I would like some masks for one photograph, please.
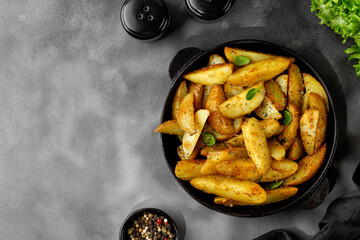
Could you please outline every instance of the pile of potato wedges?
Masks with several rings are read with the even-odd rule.
[[[214,203],[229,206],[262,205],[281,201],[293,196],[297,193],[299,185],[307,181],[314,176],[324,161],[326,153],[325,138],[329,105],[327,94],[321,84],[310,74],[302,73],[292,57],[280,56],[243,49],[225,47],[223,56],[215,54],[210,56],[208,66],[188,73],[183,76],[184,80],[178,86],[173,100],[172,111],[172,119],[161,124],[154,132],[177,135],[179,140],[178,156],[175,174],[178,178],[187,181],[195,188],[214,195]]]

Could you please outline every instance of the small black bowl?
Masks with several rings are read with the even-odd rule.
[[[168,214],[161,210],[154,208],[142,208],[132,212],[127,216],[122,225],[120,229],[120,234],[119,239],[122,240],[130,240],[130,238],[127,232],[128,229],[131,228],[132,223],[140,216],[145,212],[150,213],[156,214],[160,216],[163,216],[168,219],[168,221],[172,226],[172,231],[175,235],[175,236],[174,240],[180,240],[177,226],[175,222]]]

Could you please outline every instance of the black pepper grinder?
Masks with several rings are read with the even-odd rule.
[[[235,2],[235,0],[185,0],[186,6],[189,14],[196,20],[202,22],[213,22],[221,19],[230,9]]]
[[[170,23],[170,14],[166,5],[163,0],[126,0],[121,9],[120,16],[121,21],[122,25],[127,33],[133,37],[140,40],[147,41],[154,41],[162,37],[168,27]]]

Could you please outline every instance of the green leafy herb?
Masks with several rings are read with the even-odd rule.
[[[281,98],[281,96],[277,94],[275,95],[277,98]]]
[[[265,189],[270,190],[278,188],[283,182],[283,180],[279,181],[271,182],[265,185],[264,186]]]
[[[258,180],[259,183],[262,177],[262,175],[261,175]]]
[[[203,133],[202,135],[202,139],[204,143],[208,146],[212,146],[216,144],[216,140],[213,134],[209,133]]]
[[[356,0],[312,0],[311,11],[316,13],[316,14],[321,20],[320,24],[325,24],[331,28],[336,33],[343,37],[343,43],[345,43],[348,38],[353,39],[355,44],[349,48],[345,50],[345,54],[351,54],[348,60],[357,59],[359,63],[354,65],[357,76],[360,76],[360,1]]]
[[[289,125],[292,119],[292,117],[290,113],[286,110],[284,110],[283,113],[284,120],[283,121],[284,125]]]
[[[261,86],[257,88],[253,88],[248,91],[246,95],[246,100],[248,100],[248,101],[252,99],[256,94],[256,93],[261,91],[259,91],[261,87]]]
[[[250,59],[248,57],[240,56],[235,56],[234,63],[235,64],[239,66],[243,66],[246,65],[250,63]]]

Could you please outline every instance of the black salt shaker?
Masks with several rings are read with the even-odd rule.
[[[235,2],[235,0],[185,0],[186,6],[189,13],[195,20],[202,22],[211,22],[219,20],[227,13]]]
[[[140,40],[147,41],[154,41],[162,37],[167,29],[170,23],[170,14],[166,5],[163,0],[126,0],[121,9],[120,16],[121,23],[127,33],[133,37]]]

